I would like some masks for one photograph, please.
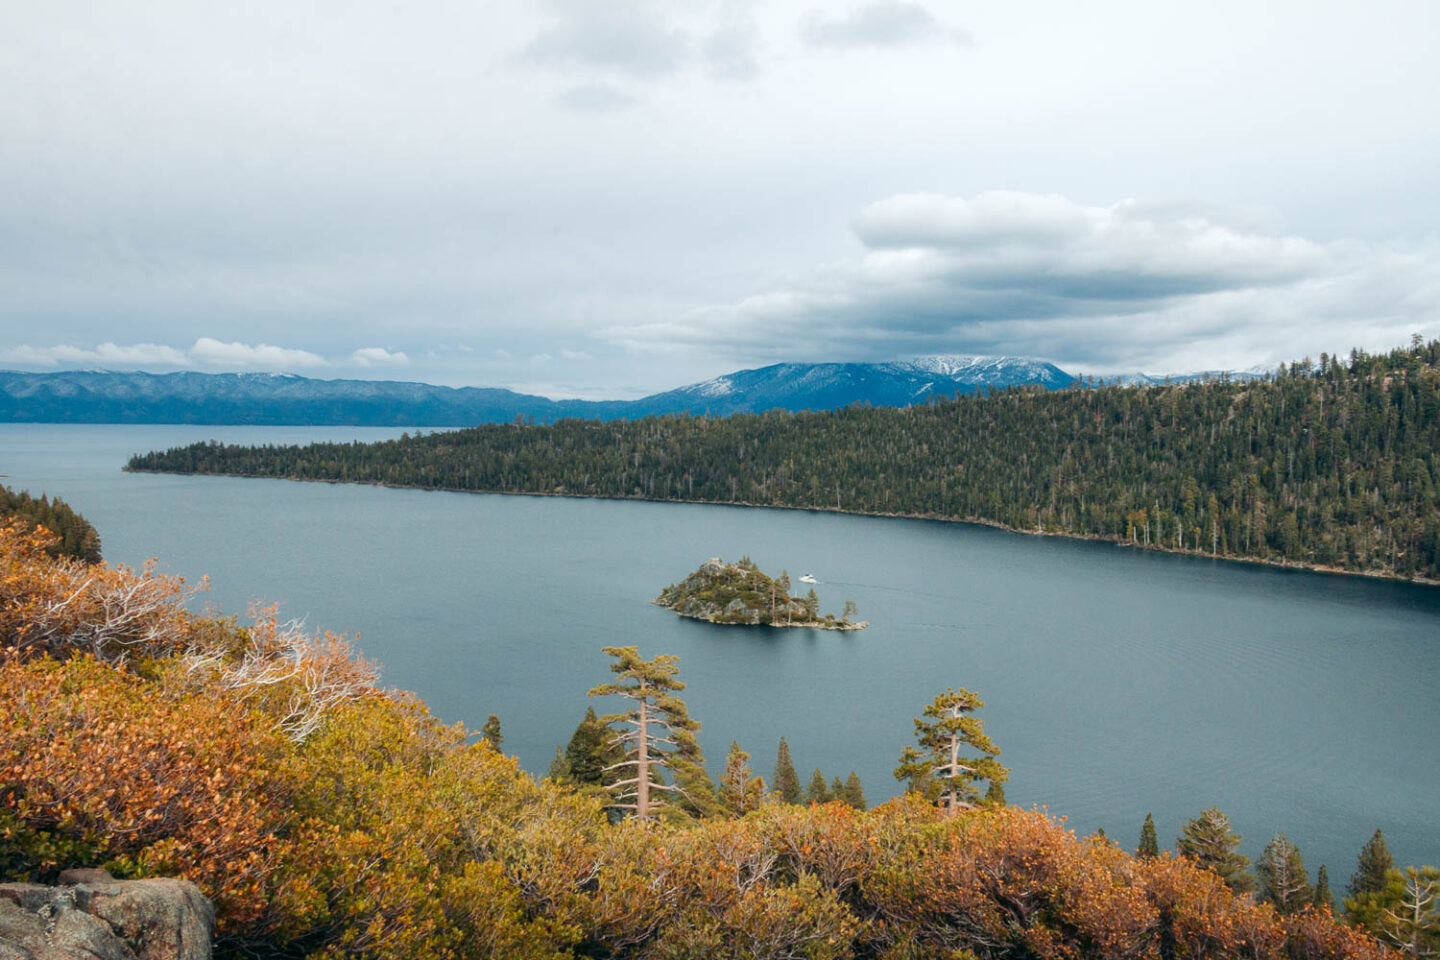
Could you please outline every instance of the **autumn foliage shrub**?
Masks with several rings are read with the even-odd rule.
[[[127,876],[182,875],[216,901],[221,956],[414,960],[713,957],[908,960],[979,958],[1371,960],[1392,956],[1375,941],[1313,910],[1286,917],[1231,892],[1215,874],[1170,855],[1137,860],[1101,838],[1078,838],[1048,813],[998,806],[952,816],[916,796],[862,812],[841,802],[804,807],[770,800],[743,816],[611,824],[600,799],[533,777],[460,727],[441,724],[414,698],[375,690],[375,672],[340,637],[308,634],[262,610],[251,627],[186,613],[183,584],[148,573],[80,566],[50,556],[35,535],[0,529],[0,870],[7,878],[51,879],[63,866],[105,865]],[[106,597],[151,598],[133,609]]]
[[[61,867],[105,862],[126,875],[186,875],[209,893],[228,926],[252,922],[263,912],[267,874],[274,868],[276,833],[284,815],[277,803],[276,737],[220,701],[195,698],[172,700],[156,696],[146,682],[86,657],[65,662],[0,663],[0,804],[8,872],[50,880]]]

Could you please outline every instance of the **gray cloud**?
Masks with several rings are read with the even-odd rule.
[[[644,0],[563,0],[552,5],[553,17],[522,50],[525,60],[582,75],[596,75],[647,83],[698,67],[713,80],[752,81],[760,75],[761,32],[754,15],[752,0],[729,0],[687,7]],[[583,84],[560,95],[559,102],[578,109],[611,109],[634,102],[635,97],[611,84]]]
[[[968,35],[962,31],[948,31],[927,8],[918,3],[905,0],[873,0],[852,10],[848,15],[830,16],[821,10],[810,10],[800,19],[799,34],[803,42],[817,48],[897,47],[929,42],[947,38],[968,43]]]
[[[558,18],[539,32],[524,49],[527,57],[542,64],[598,69],[641,78],[651,78],[673,73],[688,59],[691,38],[686,31],[670,25],[659,9],[641,2],[593,0],[570,0],[557,5]]]
[[[776,289],[735,302],[699,309],[676,321],[612,327],[605,336],[633,350],[722,350],[758,361],[800,357],[821,341],[826,358],[856,359],[955,351],[1040,356],[1089,369],[1187,369],[1288,359],[1312,350],[1401,343],[1413,330],[1440,332],[1440,246],[1433,244],[1402,251],[1351,242],[1319,243],[1300,237],[1242,231],[1199,216],[1124,202],[1107,207],[1087,207],[1057,196],[993,191],[970,199],[932,194],[901,195],[869,206],[853,222],[855,233],[868,248],[864,258],[819,269]]]
[[[600,112],[620,109],[637,103],[634,98],[612,84],[606,83],[587,83],[568,88],[556,97],[557,101],[575,110]]]

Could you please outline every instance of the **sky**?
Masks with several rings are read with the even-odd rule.
[[[1379,351],[1440,330],[1440,6],[1432,0],[1163,3],[659,0],[245,2],[0,0],[0,369],[260,370],[495,386],[554,396],[633,397],[776,361],[880,361],[927,354],[1002,354],[1047,359],[1074,373],[1243,369],[1358,347]]]

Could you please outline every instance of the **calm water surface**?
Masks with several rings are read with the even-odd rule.
[[[251,600],[275,601],[310,625],[359,632],[365,653],[382,661],[386,684],[417,691],[440,717],[479,726],[490,712],[501,716],[506,750],[541,773],[586,708],[586,689],[609,678],[604,645],[638,645],[643,655],[676,654],[713,772],[736,739],[768,777],[779,735],[787,736],[803,781],[817,765],[829,778],[857,770],[872,803],[895,793],[892,770],[921,707],[947,686],[968,687],[988,702],[981,715],[1013,773],[1006,792],[1011,803],[1047,805],[1084,833],[1099,828],[1132,847],[1146,812],[1153,810],[1163,845],[1205,805],[1228,812],[1253,858],[1272,834],[1283,831],[1299,844],[1312,871],[1327,862],[1337,891],[1350,875],[1359,846],[1380,826],[1399,862],[1440,863],[1440,589],[1269,569],[941,523],[724,507],[457,494],[265,480],[123,474],[120,467],[129,454],[204,439],[257,443],[398,436],[400,429],[348,428],[0,425],[0,470],[13,486],[61,495],[96,523],[108,561],[134,564],[156,555],[171,572],[212,578],[209,600],[242,615]],[[647,601],[709,557],[747,554],[766,571],[815,574],[823,609],[837,611],[851,597],[872,627],[858,633],[724,628],[680,619]]]

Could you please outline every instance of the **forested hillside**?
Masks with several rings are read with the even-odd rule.
[[[855,407],[825,413],[771,413],[720,418],[662,417],[625,422],[566,421],[546,427],[493,426],[375,443],[250,448],[204,443],[133,458],[128,469],[379,483],[460,490],[722,502],[971,520],[1031,531],[1110,539],[1155,548],[1316,566],[1407,578],[1440,579],[1440,340],[1381,355],[1299,362],[1268,380],[1052,391],[1014,389],[902,409]]]
[[[0,523],[17,520],[31,527],[40,525],[56,536],[48,548],[53,555],[65,555],[92,562],[100,560],[100,540],[97,532],[87,520],[59,498],[52,499],[44,495],[33,497],[26,491],[17,492],[0,484]]]
[[[44,536],[0,525],[0,879],[52,882],[65,866],[103,866],[119,877],[182,876],[198,884],[216,906],[219,957],[408,960],[745,957],[754,960],[1257,958],[1265,960],[1378,960],[1396,956],[1369,935],[1430,950],[1440,916],[1423,910],[1409,922],[1406,877],[1372,856],[1381,886],[1352,913],[1364,930],[1339,923],[1324,897],[1280,886],[1260,863],[1261,900],[1245,897],[1228,822],[1215,810],[1187,830],[1179,858],[1149,840],[1135,857],[1102,836],[1079,838],[1052,816],[977,797],[972,777],[1005,778],[971,711],[982,705],[965,691],[948,691],[925,709],[898,775],[918,774],[907,796],[865,811],[862,802],[790,803],[784,782],[770,794],[734,746],[718,790],[705,770],[673,656],[641,660],[634,648],[614,648],[613,683],[599,682],[591,696],[635,704],[630,712],[585,720],[624,775],[578,769],[537,782],[499,752],[500,722],[487,723],[482,740],[435,720],[415,697],[378,689],[376,670],[334,634],[311,634],[262,610],[248,626],[188,613],[182,580],[50,556]],[[951,734],[983,757],[955,768]],[[652,754],[634,743],[653,727]],[[1307,876],[1296,852],[1289,879]]]

